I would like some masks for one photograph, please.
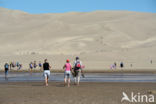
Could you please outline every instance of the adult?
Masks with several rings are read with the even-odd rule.
[[[30,74],[32,74],[33,66],[33,62],[30,62],[29,66],[30,72]]]
[[[50,69],[51,67],[47,61],[47,59],[45,59],[43,65],[44,74],[43,72],[45,80],[45,85],[48,86],[48,82],[50,75]]]
[[[74,80],[75,84],[79,85],[80,79],[80,75],[82,71],[83,74],[82,67],[82,63],[79,58],[80,57],[76,57],[76,61],[75,59],[73,67],[74,71],[74,75],[72,76],[74,76]]]
[[[8,80],[8,77],[9,65],[8,63],[5,63],[4,67],[5,71],[5,80]]]
[[[123,62],[120,63],[120,68],[122,69],[124,66]]]
[[[35,60],[33,64],[34,69],[36,69],[37,65],[36,61]]]
[[[42,69],[42,65],[41,61],[39,61],[38,65],[39,67],[40,72]]]
[[[69,63],[69,58],[68,60],[67,58],[66,63],[63,67],[64,70],[65,68],[64,77],[64,84],[65,86],[67,82],[68,86],[69,88],[70,86],[70,79],[72,68],[70,61]]]
[[[114,67],[116,70],[117,65],[116,61],[115,63],[114,61]]]
[[[12,62],[10,62],[10,66],[9,64],[10,67],[10,71],[12,68]]]
[[[22,64],[19,64],[18,70],[20,70],[22,68]]]

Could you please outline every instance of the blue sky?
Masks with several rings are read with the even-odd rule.
[[[16,10],[20,10],[34,14],[45,13],[56,13],[73,12],[73,11],[80,12],[84,12],[100,10],[125,10],[143,12],[149,12],[156,13],[156,0],[0,0],[0,7],[2,7]]]

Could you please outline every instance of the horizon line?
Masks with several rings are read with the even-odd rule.
[[[108,11],[112,12],[115,11],[113,12],[117,11],[121,11],[122,12],[123,11],[124,12],[128,11],[126,12],[131,12],[144,13],[149,13],[156,14],[156,12],[152,12],[138,11],[124,10],[120,9],[122,10],[117,9],[119,10],[112,10],[114,9],[110,10],[112,9],[106,10],[102,10],[98,9],[100,10],[85,11],[73,11],[59,12],[47,12],[35,13],[31,13],[23,10],[15,9],[5,8],[0,6],[0,8],[5,9],[11,10],[14,11],[20,11],[25,13],[37,15],[40,14],[58,14],[71,13],[88,13],[95,12],[104,11]]]

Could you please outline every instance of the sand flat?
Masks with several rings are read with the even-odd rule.
[[[140,92],[142,94],[148,94],[149,91],[155,91],[156,89],[156,83],[87,83],[83,83],[82,82],[80,86],[71,85],[71,87],[69,88],[63,86],[63,83],[57,82],[50,82],[49,86],[47,87],[43,86],[43,83],[39,82],[18,82],[14,83],[1,83],[0,86],[0,103],[3,104],[74,104],[121,104],[122,93],[123,91],[127,93],[128,94],[132,92],[136,93]],[[123,104],[130,104],[127,102],[123,102]],[[143,104],[147,104],[145,103],[140,103]]]

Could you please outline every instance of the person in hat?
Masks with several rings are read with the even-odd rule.
[[[65,68],[64,77],[64,84],[65,86],[67,82],[68,87],[70,87],[70,78],[72,70],[72,67],[70,62],[68,58],[66,61],[66,63],[63,67],[64,70]]]

